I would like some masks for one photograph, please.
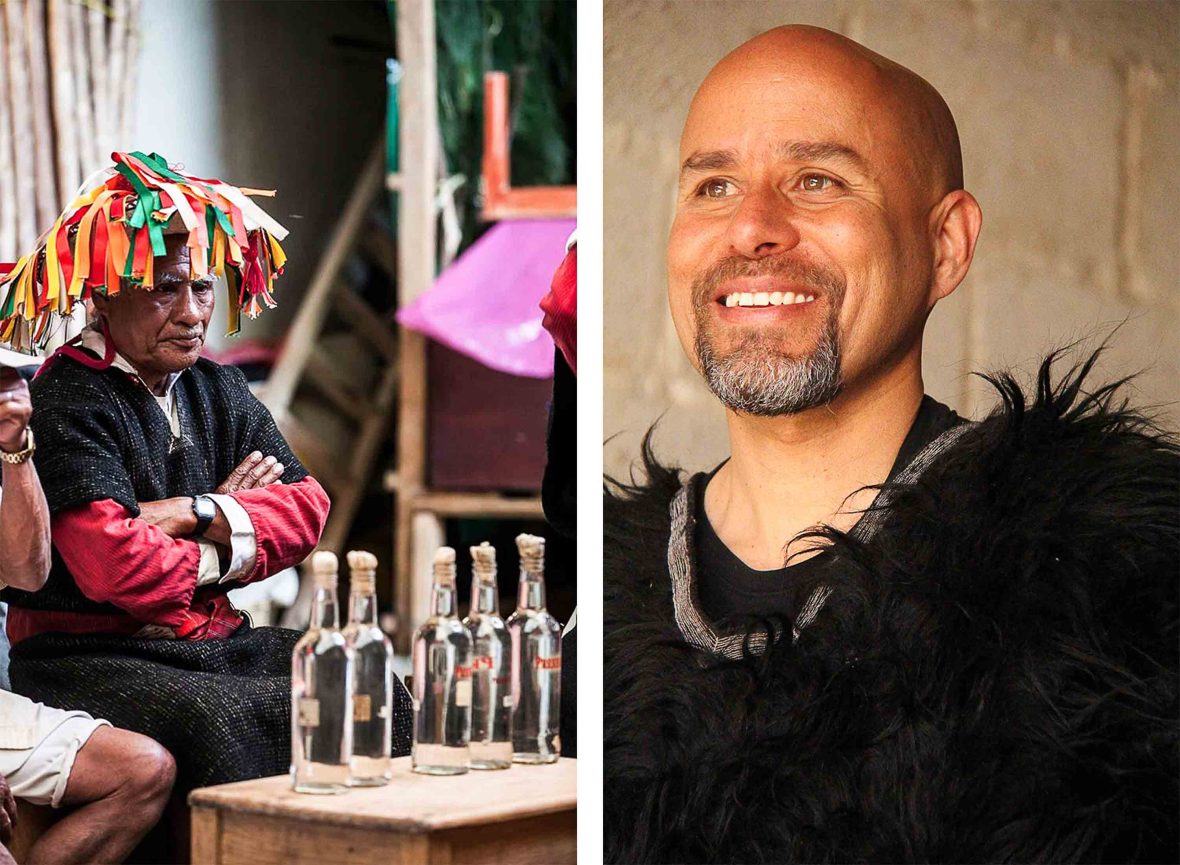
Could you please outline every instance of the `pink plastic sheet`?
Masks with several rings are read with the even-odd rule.
[[[566,240],[577,224],[575,220],[514,220],[497,223],[443,272],[428,291],[398,312],[397,319],[402,325],[438,341],[498,371],[526,377],[545,378],[553,375],[554,343],[542,326],[543,315],[538,305],[547,292],[555,271],[564,257]]]

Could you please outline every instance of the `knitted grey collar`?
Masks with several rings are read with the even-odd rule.
[[[693,549],[695,503],[692,480],[689,476],[669,504],[671,528],[667,554],[668,571],[672,582],[674,616],[680,631],[687,642],[703,650],[728,659],[740,659],[746,651],[762,654],[771,636],[764,630],[745,630],[717,631],[709,623],[699,604]],[[894,484],[911,484],[939,455],[950,447],[966,432],[978,424],[967,422],[947,430],[923,448],[917,455],[893,480]],[[890,488],[879,493],[873,505],[866,511],[849,534],[858,541],[866,541],[878,531],[884,519],[885,510],[894,495]],[[801,629],[812,622],[831,593],[831,588],[821,585],[814,590],[802,608],[792,629],[792,639],[797,641]]]

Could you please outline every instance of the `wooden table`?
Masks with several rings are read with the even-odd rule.
[[[294,793],[287,775],[197,789],[188,796],[192,811],[192,865],[325,865],[394,865],[466,865],[470,863],[504,863],[508,865],[558,865],[576,862],[576,760],[567,758],[546,766],[519,765],[503,771],[473,771],[461,776],[435,777],[411,773],[409,757],[396,759],[391,784],[376,788],[354,788],[343,794],[322,796]]]

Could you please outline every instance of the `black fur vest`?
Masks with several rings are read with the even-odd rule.
[[[780,623],[768,649],[730,660],[688,644],[675,621],[667,555],[670,532],[669,504],[684,482],[679,472],[659,466],[645,446],[647,484],[609,487],[605,503],[605,847],[611,862],[1177,862],[1180,840],[1180,751],[1178,691],[1180,548],[1180,463],[1176,442],[1116,399],[1116,385],[1083,391],[1094,358],[1053,383],[1050,357],[1041,368],[1035,397],[1030,402],[1011,376],[993,379],[1003,405],[935,458],[916,480],[895,488],[872,537],[826,533],[844,563],[821,610],[793,641],[789,623]]]

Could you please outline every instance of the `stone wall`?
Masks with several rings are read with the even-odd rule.
[[[625,475],[648,425],[662,416],[656,450],[692,469],[712,465],[727,453],[722,411],[684,358],[666,311],[664,245],[673,216],[679,132],[694,89],[713,63],[746,39],[781,23],[806,23],[833,29],[914,70],[939,89],[955,114],[963,144],[966,184],[984,208],[984,225],[973,267],[963,285],[935,309],[927,330],[924,369],[927,391],[966,415],[981,416],[994,404],[988,387],[967,372],[1010,365],[1032,371],[1042,351],[1081,337],[1100,337],[1122,322],[1104,366],[1104,375],[1122,375],[1143,369],[1132,396],[1140,405],[1175,402],[1180,370],[1180,4],[1173,2],[948,2],[845,0],[830,2],[605,0],[605,312],[604,316],[606,472]],[[1161,413],[1174,429],[1180,410],[1167,405]]]

